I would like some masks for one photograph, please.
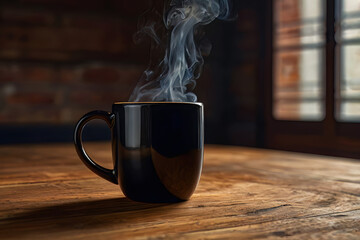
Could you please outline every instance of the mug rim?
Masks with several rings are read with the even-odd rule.
[[[148,105],[153,104],[187,104],[194,105],[203,106],[203,103],[199,102],[114,102],[113,105],[139,105],[150,104]]]

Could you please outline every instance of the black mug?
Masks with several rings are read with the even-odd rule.
[[[88,168],[101,177],[115,184],[119,184],[126,197],[135,201],[146,202],[175,202],[187,200],[191,197],[199,181],[203,162],[204,130],[203,105],[199,103],[153,102],[136,103],[126,102],[122,103],[113,103],[112,112],[97,111],[89,112],[80,119],[75,128],[74,141],[76,150],[80,158]],[[92,119],[103,119],[111,129],[112,137],[112,152],[114,169],[107,169],[94,162],[85,152],[82,142],[82,129]]]

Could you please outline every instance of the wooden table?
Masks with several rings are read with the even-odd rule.
[[[48,145],[0,146],[0,239],[124,239],[128,238],[149,239],[211,239],[215,238],[250,239],[274,238],[305,239],[315,238],[326,239],[360,239],[360,161],[328,157],[236,147],[214,146],[207,146],[202,177],[197,189],[190,201],[173,204],[151,204],[134,202],[125,198],[118,187],[94,175],[79,160],[72,144]],[[95,143],[85,145],[99,163],[111,166],[110,143]]]

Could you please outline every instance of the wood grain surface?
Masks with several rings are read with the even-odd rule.
[[[360,161],[347,159],[283,152],[236,147],[218,146],[206,146],[203,173],[197,190],[189,201],[173,204],[151,204],[134,202],[125,198],[118,187],[96,176],[80,162],[71,144],[48,145],[0,146],[0,239],[187,239],[275,239],[279,238],[294,239],[360,239]],[[86,146],[92,156],[101,164],[111,166],[110,143],[93,143]]]

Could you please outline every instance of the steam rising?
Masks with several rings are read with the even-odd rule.
[[[217,18],[222,19],[226,19],[230,13],[230,8],[228,0],[171,0],[169,9],[164,13],[163,22],[166,28],[165,30],[168,34],[168,38],[164,40],[157,32],[162,31],[154,21],[147,22],[141,31],[150,36],[153,40],[152,50],[159,50],[165,43],[164,55],[163,59],[156,63],[151,61],[148,68],[144,73],[139,81],[132,94],[129,101],[158,101],[181,102],[194,102],[198,99],[195,94],[191,92],[196,84],[195,79],[199,78],[203,63],[202,53],[206,52],[210,52],[211,46],[196,46],[195,39],[195,35],[201,31],[196,30],[199,25],[205,25],[211,22]]]

